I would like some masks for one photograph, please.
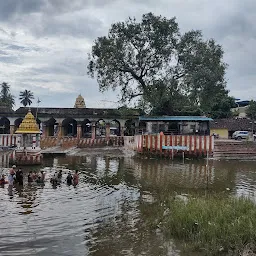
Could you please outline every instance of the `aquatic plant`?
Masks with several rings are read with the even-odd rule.
[[[202,197],[190,199],[186,204],[181,200],[176,200],[170,199],[166,205],[168,212],[164,218],[162,226],[163,231],[169,236],[181,241],[188,245],[189,250],[201,251],[203,255],[255,255],[256,243],[256,207],[254,203],[248,199],[244,198],[209,196]]]

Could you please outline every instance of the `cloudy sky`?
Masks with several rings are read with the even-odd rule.
[[[227,75],[229,95],[242,99],[256,99],[256,88],[254,84],[256,77],[256,53],[255,49],[256,41],[256,4],[255,0],[169,0],[56,0],[0,0],[0,82],[5,81],[10,83],[12,92],[16,97],[16,107],[20,106],[17,98],[20,91],[26,89],[33,91],[36,97],[41,99],[41,106],[56,107],[73,107],[75,99],[80,92],[84,96],[87,107],[116,107],[116,94],[111,91],[103,94],[99,92],[97,82],[88,77],[86,68],[87,64],[87,56],[94,40],[99,36],[106,35],[111,23],[123,20],[132,15],[139,19],[143,13],[151,12],[171,18],[175,16],[182,32],[193,29],[202,29],[205,38],[213,38],[224,47],[225,55],[225,60],[229,65]]]

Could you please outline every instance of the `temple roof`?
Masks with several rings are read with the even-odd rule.
[[[40,132],[38,125],[30,109],[29,108],[28,112],[22,122],[19,126],[15,133],[18,134],[39,134]]]
[[[80,93],[76,99],[75,103],[74,108],[85,108],[85,106],[86,108],[84,99],[81,95]]]

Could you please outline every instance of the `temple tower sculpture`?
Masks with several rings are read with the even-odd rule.
[[[13,162],[14,162],[18,165],[30,165],[41,164],[42,158],[40,143],[40,131],[37,123],[30,109],[29,108],[28,112],[16,131],[15,134],[17,134],[17,147],[14,152]]]
[[[76,99],[75,103],[74,108],[85,108],[86,107],[84,99],[81,95],[80,93]]]

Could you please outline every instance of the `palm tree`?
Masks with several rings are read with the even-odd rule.
[[[24,90],[26,91],[20,92],[19,96],[19,100],[21,100],[20,103],[23,104],[24,108],[25,107],[28,105],[30,106],[32,103],[32,99],[34,99],[34,97],[33,93],[29,90]]]
[[[1,84],[0,99],[0,105],[3,106],[8,107],[12,109],[15,104],[14,96],[10,93],[10,85],[8,83],[4,82]]]

